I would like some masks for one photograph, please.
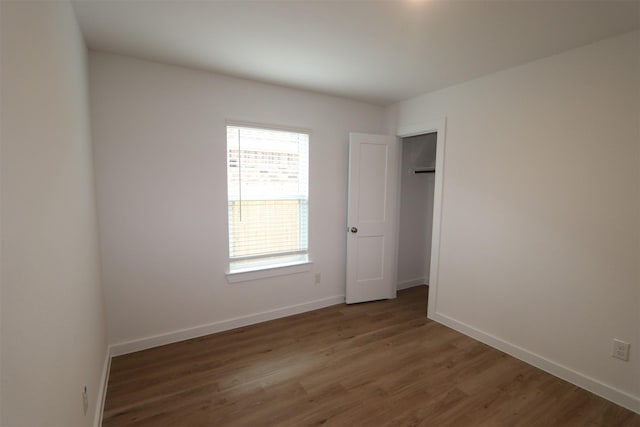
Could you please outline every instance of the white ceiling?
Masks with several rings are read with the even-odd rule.
[[[554,54],[635,29],[640,27],[640,1],[561,1],[527,0],[489,1],[478,0],[316,1],[212,1],[75,0],[74,5],[82,31],[90,48],[262,81],[357,99],[384,105]]]

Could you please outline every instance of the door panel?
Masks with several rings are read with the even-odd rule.
[[[391,298],[395,298],[395,238],[396,230],[395,217],[397,206],[397,167],[399,143],[395,137],[379,135],[352,133],[350,139],[349,189],[348,214],[347,263],[347,278],[346,301],[352,303]]]
[[[383,144],[361,143],[359,146],[360,164],[365,165],[358,173],[359,186],[358,203],[358,221],[371,222],[375,222],[379,223],[385,221],[385,200],[386,196],[385,175],[386,164],[388,156],[388,146]]]
[[[383,279],[384,249],[384,237],[380,236],[374,236],[370,237],[361,237],[357,239],[358,248],[357,249],[358,256],[357,263],[357,276],[359,280],[379,280]]]

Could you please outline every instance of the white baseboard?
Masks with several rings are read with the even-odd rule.
[[[516,345],[512,344],[497,337],[477,329],[469,325],[437,312],[429,314],[429,318],[512,356],[551,374],[630,410],[640,414],[640,397],[636,396],[610,386],[588,376],[545,358]]]
[[[112,356],[117,356],[177,342],[258,323],[322,308],[338,304],[345,303],[345,295],[338,295],[330,297],[253,314],[233,318],[185,329],[175,331],[120,343],[114,344],[110,347]]]
[[[418,286],[425,285],[426,281],[424,277],[419,277],[421,278],[417,278],[409,280],[402,281],[397,283],[397,290],[401,290],[410,288]]]
[[[110,371],[111,361],[111,354],[110,347],[107,347],[104,364],[99,384],[98,385],[98,391],[96,397],[96,405],[94,417],[94,427],[100,427],[102,424],[102,420],[107,389],[108,380]]]

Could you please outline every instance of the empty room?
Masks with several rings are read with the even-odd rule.
[[[640,2],[636,0],[402,0],[388,1],[258,0],[0,0],[0,425],[4,427],[147,426],[640,426]]]

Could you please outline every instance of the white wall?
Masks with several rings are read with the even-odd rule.
[[[401,289],[412,285],[428,283],[430,266],[431,236],[433,209],[434,174],[414,174],[415,168],[434,167],[435,163],[436,133],[403,138],[402,143],[401,190],[400,199],[398,261],[398,288]]]
[[[565,376],[640,411],[640,305],[639,248],[640,238],[639,143],[640,33],[634,32],[402,102],[388,109],[389,130],[447,116],[440,264],[435,317],[450,324],[509,350]],[[626,362],[611,358],[613,337],[632,342],[630,361]]]
[[[1,1],[1,20],[1,263],[2,300],[1,305],[1,368],[2,426],[79,426],[93,424],[107,348],[102,292],[100,283],[97,231],[88,106],[87,53],[70,4],[66,2],[17,2]],[[84,383],[88,386],[88,408],[85,416],[81,393]]]
[[[172,334],[179,330],[203,326],[197,333],[213,332],[220,321],[227,326],[239,317],[310,303],[336,303],[344,297],[345,275],[348,131],[380,133],[385,113],[381,107],[295,90],[103,53],[90,53],[92,123],[95,146],[103,273],[111,342],[117,352],[137,349],[194,334]],[[310,272],[228,285],[225,277],[227,262],[226,147],[225,119],[287,126],[310,129],[310,251],[314,266]],[[123,347],[117,345],[169,333],[161,339]],[[314,286],[314,275],[321,272],[321,283]]]

